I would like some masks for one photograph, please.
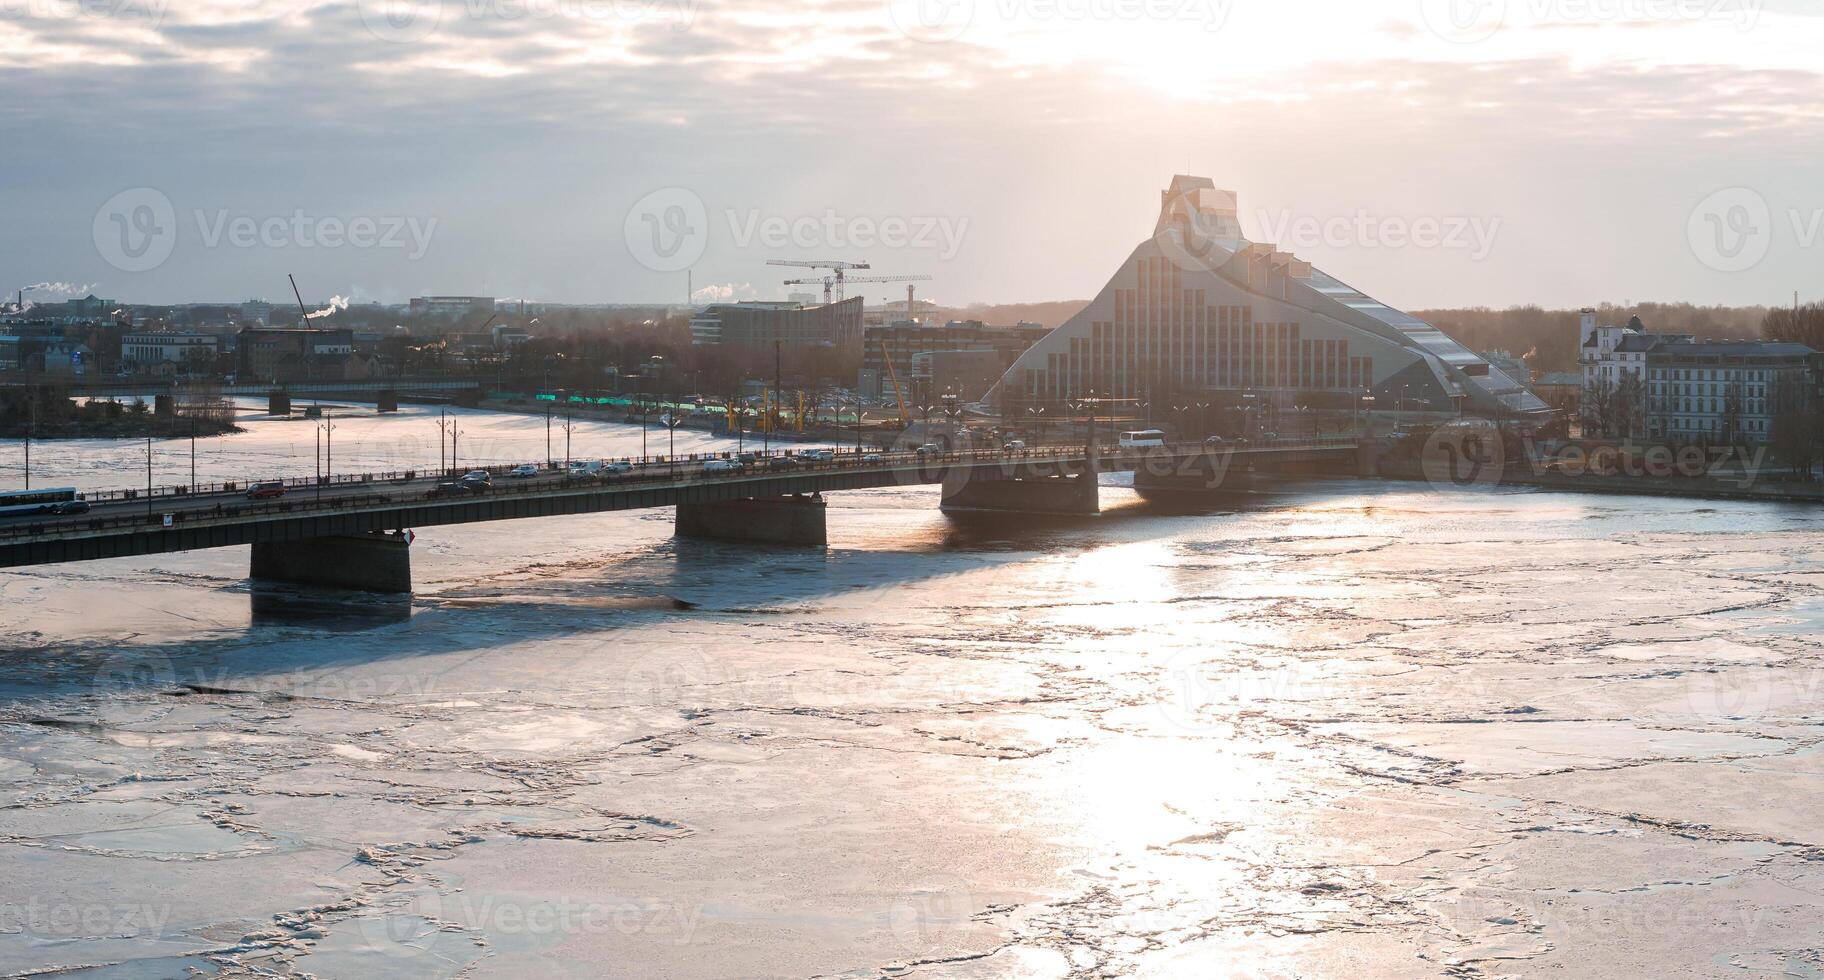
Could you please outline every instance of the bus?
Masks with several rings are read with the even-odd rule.
[[[1123,449],[1165,448],[1165,432],[1155,429],[1134,431],[1122,432],[1119,437],[1119,446]]]
[[[51,489],[8,492],[0,493],[0,517],[34,514],[80,513],[88,509],[82,494],[73,488]]]

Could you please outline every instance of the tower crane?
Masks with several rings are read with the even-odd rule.
[[[872,268],[868,262],[790,260],[768,260],[767,265],[817,269],[828,269],[832,271],[832,275],[823,280],[802,280],[786,284],[814,284],[819,281],[823,282],[825,290],[825,304],[830,303],[832,286],[837,300],[843,299],[842,286],[846,279],[846,272],[851,270]]]
[[[798,279],[785,281],[784,285],[823,285],[826,306],[832,301],[832,291],[834,291],[836,300],[842,299],[842,288],[845,283],[871,283],[910,282],[931,280],[931,276],[923,275],[877,276],[845,277],[838,274],[817,279]]]

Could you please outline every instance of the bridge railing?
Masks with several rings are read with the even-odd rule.
[[[512,464],[488,464],[443,470],[402,470],[314,477],[297,477],[85,492],[83,498],[95,504],[145,503],[145,513],[0,519],[0,541],[54,532],[94,531],[164,525],[168,515],[173,526],[197,518],[240,518],[346,509],[402,501],[399,493],[424,482],[453,480],[477,470],[503,478],[516,467]],[[535,480],[508,480],[471,492],[470,497],[536,495],[564,489],[715,482],[883,467],[914,468],[927,475],[935,468],[1003,463],[1083,462],[1087,458],[1083,446],[1053,445],[1014,450],[996,448],[947,450],[939,452],[831,450],[827,458],[816,450],[733,451],[681,454],[677,456],[607,457],[600,461],[628,464],[628,471],[612,473],[572,472],[560,463],[543,466]],[[1133,462],[1156,456],[1174,457],[1258,450],[1354,449],[1354,441],[1318,440],[1282,440],[1268,446],[1242,447],[1198,443],[1148,448],[1101,447],[1100,452],[1111,462]],[[704,463],[738,458],[753,466],[728,473],[705,473]],[[256,501],[245,497],[250,486],[283,485],[284,496]],[[161,511],[159,504],[206,502],[215,497],[215,507]],[[348,493],[348,488],[372,487],[372,494]]]

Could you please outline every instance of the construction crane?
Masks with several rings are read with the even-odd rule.
[[[887,347],[887,338],[883,335],[881,339],[881,349],[883,361],[888,370],[898,404],[899,415],[902,425],[909,425],[911,421],[911,415],[908,402]]]
[[[824,282],[826,306],[831,300],[832,283],[835,291],[835,297],[838,301],[844,297],[842,288],[848,270],[872,268],[868,262],[788,260],[768,260],[767,265],[832,270],[832,276],[820,281]],[[813,284],[817,281],[800,280],[786,284]]]
[[[784,285],[822,285],[824,290],[824,298],[826,306],[832,301],[832,289],[836,300],[840,301],[843,297],[842,288],[845,283],[873,283],[906,282],[929,280],[933,277],[926,275],[911,275],[909,276],[877,276],[855,277],[827,276],[820,279],[798,279],[785,281]]]

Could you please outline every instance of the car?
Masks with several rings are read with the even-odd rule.
[[[534,464],[521,464],[513,468],[507,475],[511,478],[527,478],[536,477],[540,471],[538,466]]]
[[[492,488],[491,476],[486,470],[475,470],[465,474],[459,482],[476,491]]]
[[[604,474],[618,474],[631,473],[633,470],[632,463],[625,461],[604,462],[601,471]]]
[[[754,452],[741,452],[736,458],[745,464],[752,465],[759,459],[759,455]]]
[[[70,501],[66,501],[52,505],[50,511],[53,515],[62,516],[70,516],[90,513],[91,507],[90,502],[80,499]]]
[[[785,469],[794,468],[802,465],[801,461],[797,458],[792,456],[780,456],[769,459],[769,468],[774,469]]]
[[[799,454],[802,459],[815,462],[829,462],[834,460],[834,454],[832,451],[825,449],[814,449],[805,451]]]
[[[1204,438],[1204,445],[1208,447],[1219,447],[1225,445],[1225,439],[1219,435],[1212,435]]]
[[[917,447],[916,452],[918,456],[935,455],[941,455],[944,451],[942,447],[933,443],[928,443]]]
[[[883,461],[883,456],[879,453],[869,453],[862,457],[864,463],[878,463]]]
[[[605,467],[604,462],[599,460],[574,460],[569,463],[568,475],[572,477],[582,477],[599,476]]]
[[[745,465],[737,459],[714,459],[708,461],[704,464],[702,472],[706,475],[721,475],[738,474],[745,471]]]
[[[246,499],[255,500],[275,499],[284,496],[286,492],[286,486],[282,482],[272,481],[251,484],[245,493]]]
[[[1007,441],[1003,447],[1003,451],[1008,452],[1026,451],[1028,445],[1022,440],[1016,440]]]
[[[447,497],[468,496],[479,493],[482,488],[476,484],[465,481],[446,481],[438,483],[426,496],[432,499]]]

